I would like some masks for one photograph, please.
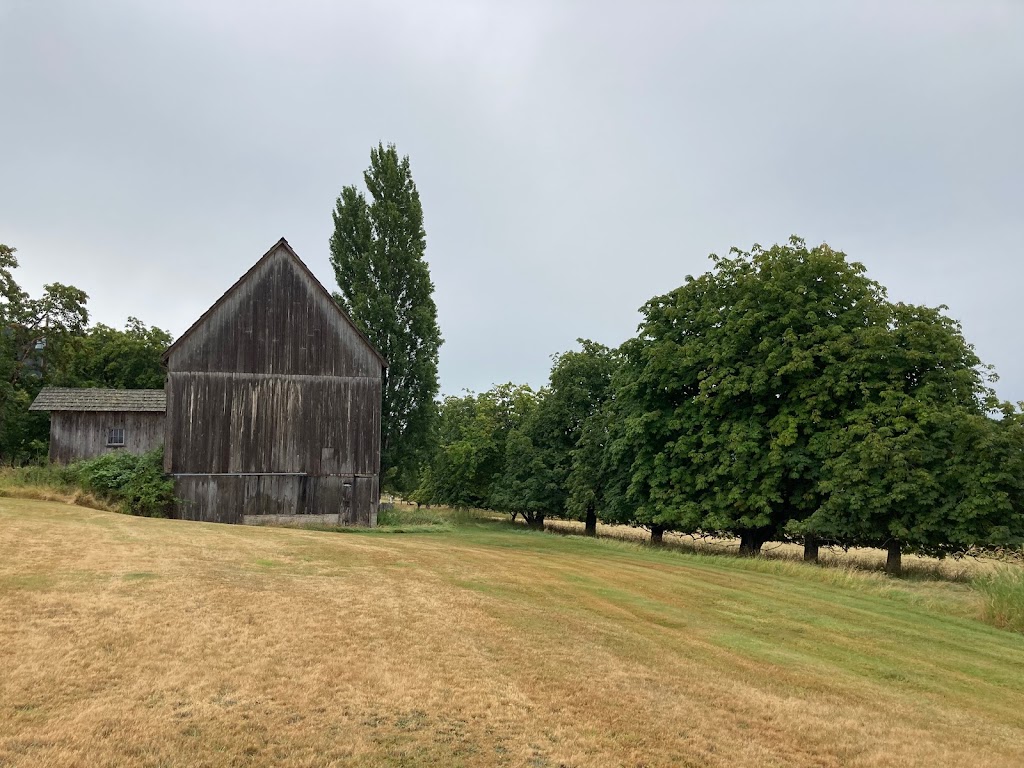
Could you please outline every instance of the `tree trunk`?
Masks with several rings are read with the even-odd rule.
[[[901,544],[898,540],[890,539],[887,546],[887,558],[885,568],[885,572],[891,575],[901,575],[902,571]]]
[[[741,531],[740,540],[740,547],[739,552],[741,556],[755,557],[760,554],[765,539],[762,533],[756,530]]]
[[[805,536],[803,559],[806,562],[818,563],[819,559],[819,549],[820,543],[818,539],[812,535]]]
[[[666,526],[654,524],[650,526],[651,532],[651,545],[661,545],[663,542],[663,536]]]
[[[596,536],[596,529],[597,519],[595,510],[591,508],[587,510],[585,524],[585,535],[590,536]]]
[[[541,514],[526,518],[528,526],[531,530],[537,530],[544,531],[544,522],[545,516]]]

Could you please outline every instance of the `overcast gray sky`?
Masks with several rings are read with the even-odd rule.
[[[428,251],[442,331],[441,379],[446,394],[508,381],[544,384],[553,354],[571,348],[580,335],[615,346],[636,332],[638,306],[708,268],[707,253],[782,241],[792,233],[845,251],[900,300],[949,307],[984,360],[997,366],[1001,396],[1024,401],[1021,306],[1024,260],[1024,4],[1021,0],[794,2],[287,2],[0,0],[0,240],[19,249],[21,283],[35,292],[47,281],[71,283],[89,292],[93,320],[121,326],[130,314],[178,335],[282,235],[329,288],[335,287],[328,259],[331,212],[341,186],[361,181],[372,144],[390,141],[409,156],[424,206]]]

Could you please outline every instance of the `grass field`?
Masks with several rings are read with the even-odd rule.
[[[880,574],[767,559],[749,560],[649,549],[632,543],[535,533],[488,521],[349,533],[228,526],[137,518],[50,501],[0,498],[0,766],[200,765],[708,766],[1024,766],[1024,636],[981,623],[983,596],[964,580],[891,580]]]

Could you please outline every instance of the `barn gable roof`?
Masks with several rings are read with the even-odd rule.
[[[162,358],[165,363],[175,351],[183,347],[196,330],[211,318],[224,303],[260,269],[265,262],[279,252],[283,252],[296,267],[307,277],[314,289],[325,297],[336,312],[339,319],[353,330],[370,351],[379,361],[382,367],[388,367],[388,361],[342,307],[338,305],[334,298],[291,247],[283,237],[269,250],[244,274],[166,350]]]
[[[29,407],[29,411],[92,411],[115,412],[165,412],[166,408],[165,390],[124,390],[93,388],[44,387]]]

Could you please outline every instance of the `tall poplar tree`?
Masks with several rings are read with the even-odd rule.
[[[439,389],[437,367],[441,340],[428,265],[424,258],[425,234],[420,198],[411,174],[408,155],[400,158],[393,144],[380,144],[370,152],[370,166],[363,175],[369,198],[354,185],[343,187],[333,215],[334,232],[330,240],[331,261],[340,290],[334,297],[390,362],[383,381],[381,467],[383,483],[400,491],[414,487],[416,473],[424,457],[436,415],[435,397]]]

